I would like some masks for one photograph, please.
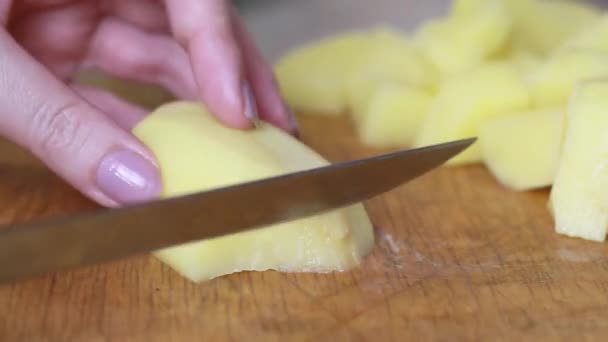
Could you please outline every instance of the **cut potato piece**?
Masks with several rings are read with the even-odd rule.
[[[310,113],[333,115],[340,115],[346,111],[346,95],[345,82],[353,66],[357,64],[357,57],[364,51],[364,47],[368,38],[366,33],[360,32],[346,32],[304,45],[293,50],[279,60],[275,66],[275,72],[278,84],[286,100],[293,109]]]
[[[415,141],[415,146],[420,147],[453,140],[477,136],[480,125],[484,122],[497,117],[529,109],[530,104],[528,89],[515,67],[506,63],[492,63],[481,67],[473,72],[456,77],[445,82],[440,89],[431,106],[429,114],[424,121]],[[481,161],[481,152],[478,141],[476,142],[465,151],[450,160],[447,164],[451,165],[475,162]]]
[[[476,14],[479,9],[487,0],[453,0],[450,8],[449,13],[450,17],[470,17]]]
[[[543,58],[529,51],[520,49],[517,49],[510,52],[505,58],[505,62],[512,64],[527,80],[529,74],[533,73],[535,70],[541,66],[543,62]]]
[[[600,20],[594,21],[592,25],[587,25],[585,29],[580,30],[578,34],[567,41],[565,43],[560,49],[560,51],[577,49],[582,50],[589,50],[600,51],[606,53],[608,53],[608,30],[608,15],[604,15]]]
[[[563,134],[564,110],[552,110],[528,112],[502,117],[486,122],[481,126],[479,134],[479,142],[484,163],[500,183],[516,191],[523,191],[550,186],[554,180],[558,165]]]
[[[608,75],[608,54],[600,51],[580,50],[568,50],[555,55],[549,60],[537,69],[531,76],[530,80],[532,87],[532,95],[534,106],[540,108],[562,106],[566,105],[572,91],[578,82],[591,78]]]
[[[584,28],[594,24],[602,15],[600,10],[579,1],[573,1],[519,0],[504,0],[512,15],[514,23],[513,28],[512,40],[516,45],[547,57],[564,43],[579,33]]]
[[[153,112],[134,128],[134,132],[153,152],[158,159],[164,184],[163,196],[168,197],[190,193],[316,167],[328,164],[323,158],[294,138],[268,124],[263,124],[256,130],[244,131],[227,128],[209,114],[203,105],[187,102],[177,102],[162,106]],[[287,272],[327,272],[347,269],[357,265],[373,246],[374,239],[372,226],[363,206],[358,204],[346,208],[311,217],[237,234],[195,242],[156,251],[154,255],[184,276],[194,281],[202,281],[239,271],[272,269]]]
[[[402,33],[386,28],[377,28],[371,32],[365,49],[358,58],[358,64],[352,69],[346,85],[349,112],[355,117],[366,112],[371,97],[377,88],[387,83],[394,83],[407,84],[411,86],[431,91],[436,87],[436,72],[420,50]]]
[[[567,126],[562,153],[555,181],[550,196],[550,207],[554,216],[556,232],[567,236],[597,241],[604,241],[608,226],[608,84],[608,80],[583,82],[577,89],[573,96],[567,116]]]
[[[431,89],[436,85],[435,75],[435,71],[430,62],[425,56],[422,50],[404,33],[384,27],[373,29],[368,36],[367,43],[364,50],[359,52],[361,56],[357,60],[357,65],[351,71],[357,74],[362,74],[369,79],[376,80],[403,81],[407,82],[416,87],[428,88]]]
[[[449,75],[469,70],[481,63],[488,58],[499,52],[507,46],[512,24],[510,14],[501,0],[476,1],[474,6],[467,7],[468,14],[429,20],[417,30],[415,38],[430,60],[440,73]]]
[[[428,112],[433,97],[427,92],[404,84],[389,83],[376,87],[364,113],[355,116],[359,137],[364,144],[375,147],[402,147],[412,145],[414,137]]]

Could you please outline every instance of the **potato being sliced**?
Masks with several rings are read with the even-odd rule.
[[[420,147],[453,140],[477,136],[479,127],[484,122],[498,117],[529,109],[530,104],[528,88],[522,79],[520,74],[514,66],[508,63],[489,63],[472,72],[455,77],[445,82],[441,87],[431,106],[429,114],[425,119],[415,140],[415,146]],[[446,165],[454,165],[481,161],[481,152],[478,141],[476,142],[465,151],[450,160]]]
[[[484,163],[501,184],[516,191],[523,191],[550,186],[554,181],[557,170],[561,149],[563,133],[564,111],[560,109],[526,112],[497,118],[487,122],[482,125],[479,132],[479,141]]]
[[[294,138],[268,124],[263,124],[256,130],[244,131],[227,128],[208,113],[204,105],[188,102],[177,102],[160,106],[132,130],[153,152],[158,159],[164,184],[163,196],[168,197],[204,190],[320,166],[328,164],[325,159]],[[259,271],[272,269],[287,272],[325,272],[345,270],[357,265],[373,246],[374,240],[372,225],[363,206],[359,204],[311,217],[241,233],[186,244],[156,251],[154,255],[191,281],[203,281],[239,271]]]
[[[405,84],[387,83],[378,86],[372,94],[363,113],[359,113],[354,116],[359,137],[364,144],[375,147],[403,147],[411,145],[417,132],[428,112],[432,98],[429,92]]]
[[[608,225],[608,83],[608,79],[583,82],[578,88],[573,95],[567,115],[567,126],[562,154],[560,160],[556,177],[550,196],[550,209],[554,216],[556,232],[567,236],[596,241],[605,241]]]

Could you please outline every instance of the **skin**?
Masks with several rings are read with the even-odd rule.
[[[248,84],[254,99],[254,107],[261,118],[296,135],[295,121],[280,95],[270,67],[265,62],[227,0],[218,0],[0,0],[0,134],[31,151],[60,176],[87,196],[103,205],[115,206],[122,204],[105,194],[95,183],[95,172],[103,156],[114,149],[130,149],[156,166],[154,157],[144,145],[129,133],[130,128],[146,114],[145,110],[122,100],[103,90],[74,83],[71,78],[80,70],[93,67],[122,78],[155,83],[164,87],[180,98],[203,101],[222,122],[236,129],[253,128],[252,120],[246,116],[247,100],[242,89]]]

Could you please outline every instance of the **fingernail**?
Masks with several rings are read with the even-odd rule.
[[[121,203],[136,203],[154,199],[160,195],[161,189],[161,177],[156,167],[151,163],[140,155],[130,150],[120,150],[106,155],[99,165],[96,176],[97,186],[108,196]]]
[[[257,126],[259,118],[257,111],[257,105],[251,88],[246,81],[243,87],[244,109],[244,113],[247,118],[253,123]]]
[[[285,105],[285,109],[287,116],[288,122],[288,126],[289,124],[290,128],[296,137],[300,137],[301,134],[298,122],[297,121],[296,117],[292,109],[287,105]]]

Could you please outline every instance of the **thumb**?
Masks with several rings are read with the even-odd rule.
[[[152,154],[142,143],[72,91],[69,87],[56,78],[18,45],[6,31],[0,29],[0,134],[29,150],[57,174],[85,195],[103,205],[112,206],[149,200],[159,196],[161,188],[161,179]]]

